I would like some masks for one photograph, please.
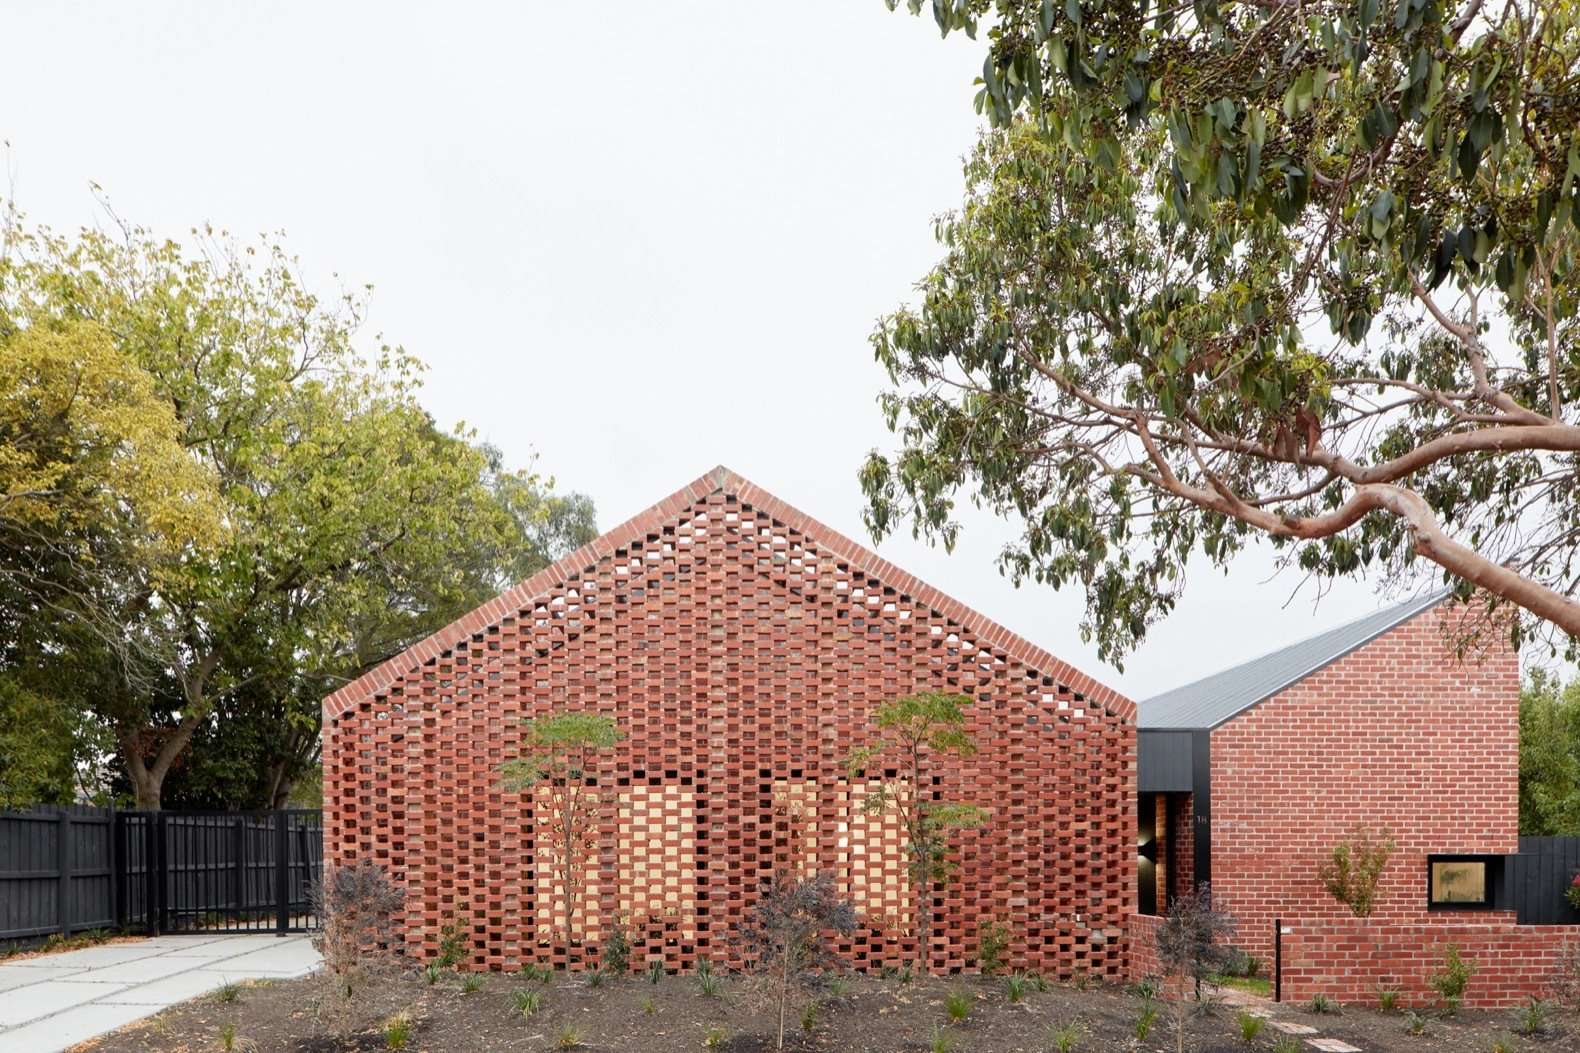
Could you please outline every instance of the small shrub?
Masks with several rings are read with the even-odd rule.
[[[1398,1007],[1400,995],[1397,990],[1380,984],[1376,990],[1376,995],[1379,1011],[1386,1014],[1394,1012]]]
[[[529,1019],[541,1009],[543,1001],[543,995],[540,990],[532,989],[518,989],[513,992],[514,1002],[523,1019]]]
[[[1242,960],[1243,976],[1247,978],[1256,978],[1260,976],[1263,968],[1263,964],[1260,958],[1254,955],[1246,954]]]
[[[958,1040],[953,1033],[946,1029],[935,1027],[931,1034],[929,1045],[930,1053],[952,1053],[958,1047]]]
[[[712,1050],[720,1048],[728,1038],[728,1033],[726,1029],[715,1024],[705,1030],[702,1044],[705,1049]]]
[[[1243,1011],[1237,1014],[1236,1020],[1241,1040],[1248,1045],[1253,1045],[1261,1035],[1266,1025],[1265,1018]]]
[[[582,1043],[580,1031],[574,1026],[567,1024],[562,1027],[555,1041],[556,1048],[563,1050],[568,1050],[580,1047]]]
[[[1006,994],[1008,1001],[1012,1004],[1017,1004],[1023,1001],[1027,993],[1029,985],[1025,978],[1018,974],[1009,976],[1006,982]]]
[[[1133,984],[1131,990],[1135,996],[1145,1002],[1154,1001],[1162,995],[1162,983],[1155,977],[1146,977]]]
[[[1134,1034],[1138,1043],[1144,1043],[1147,1039],[1156,1023],[1159,1012],[1157,1004],[1151,1000],[1145,1000],[1134,1024]]]
[[[1573,909],[1580,910],[1580,871],[1573,876],[1569,885],[1565,891],[1565,899]]]
[[[1305,1053],[1299,1040],[1289,1035],[1282,1035],[1276,1039],[1272,1048],[1272,1053]]]
[[[820,970],[836,964],[824,934],[831,932],[849,934],[857,921],[853,904],[839,896],[832,877],[823,873],[807,879],[779,873],[764,885],[759,896],[746,915],[736,941],[743,947],[757,994],[778,1008],[777,1048],[783,1049],[786,1013],[792,1002],[818,979]]]
[[[914,975],[912,964],[907,962],[896,971],[895,977],[900,985],[907,985],[912,982]]]
[[[697,969],[697,978],[700,991],[705,997],[717,997],[723,990],[723,979],[714,974],[709,960],[704,959],[699,962]]]
[[[1548,1002],[1531,997],[1527,1003],[1516,1011],[1519,1033],[1528,1036],[1536,1036],[1546,1032],[1550,1023],[1551,1007]]]
[[[219,1028],[219,1047],[226,1053],[233,1053],[238,1047],[237,1028],[234,1023],[227,1022]]]
[[[830,999],[841,999],[849,993],[850,981],[842,976],[836,975],[828,978],[825,984],[825,992]]]
[[[1335,845],[1331,852],[1330,859],[1319,867],[1318,876],[1323,886],[1334,898],[1348,907],[1356,917],[1368,917],[1372,912],[1379,880],[1396,848],[1395,843],[1385,830],[1375,835],[1368,829],[1361,827],[1353,831],[1349,837]]]
[[[232,1004],[239,1001],[241,993],[241,988],[239,984],[232,982],[226,982],[214,991],[212,996],[216,1002],[223,1004]]]
[[[1515,1040],[1509,1036],[1497,1036],[1492,1041],[1489,1047],[1489,1053],[1516,1053],[1517,1045]]]
[[[600,950],[602,967],[605,972],[615,975],[622,975],[629,971],[630,943],[622,920],[617,916],[614,920],[608,937],[604,942]]]
[[[408,1045],[413,1031],[413,1022],[409,1013],[401,1012],[390,1018],[384,1024],[382,1030],[386,1048],[394,1051],[403,1050]]]
[[[1005,965],[1004,955],[1011,941],[1011,931],[1008,926],[996,920],[983,921],[979,928],[978,962],[981,973],[987,976],[993,975]]]
[[[1051,1029],[1049,1035],[1049,1043],[1057,1053],[1072,1053],[1076,1048],[1085,1030],[1078,1021],[1067,1021]]]
[[[519,975],[528,982],[547,983],[552,977],[552,970],[547,967],[542,967],[530,962],[522,965],[519,971]]]
[[[1045,993],[1050,989],[1050,985],[1047,979],[1040,972],[1032,971],[1024,974],[1032,989],[1039,993]]]
[[[1404,1020],[1404,1030],[1407,1035],[1419,1036],[1424,1034],[1427,1028],[1427,1019],[1416,1011],[1407,1011]]]
[[[586,985],[592,989],[597,989],[602,987],[606,978],[605,972],[600,968],[596,967],[586,971],[583,975],[583,979]]]
[[[435,963],[442,968],[453,968],[466,958],[468,949],[468,934],[469,920],[463,916],[442,926],[440,932],[439,953]]]
[[[480,990],[484,982],[483,975],[476,973],[468,973],[463,976],[460,989],[463,995],[468,995]]]
[[[656,1000],[651,996],[647,996],[642,1003],[642,1010],[645,1015],[655,1015],[657,1011]]]
[[[382,868],[368,859],[328,869],[311,888],[312,908],[321,926],[311,941],[323,961],[314,981],[318,985],[317,1016],[320,1024],[340,1039],[372,1025],[388,1012],[392,986],[382,981],[396,973],[397,957],[392,949],[399,944],[394,922],[403,904],[403,896]]]
[[[1461,1005],[1470,980],[1476,971],[1474,964],[1463,957],[1457,945],[1449,944],[1445,949],[1443,957],[1443,968],[1429,977],[1429,983],[1443,1001],[1445,1009],[1450,1015],[1457,1012]]]
[[[653,960],[649,965],[647,972],[647,978],[650,984],[657,985],[662,981],[666,974],[662,960]]]
[[[1077,969],[1072,974],[1070,982],[1070,986],[1078,992],[1084,992],[1088,990],[1092,987],[1093,981],[1090,973],[1083,969]]]
[[[962,990],[956,990],[947,995],[944,1002],[946,1013],[952,1022],[959,1023],[965,1020],[970,1014],[972,1007],[972,998],[968,993]]]
[[[443,974],[441,967],[435,962],[430,962],[422,969],[422,975],[427,985],[431,986],[436,985]]]
[[[1341,1011],[1339,1004],[1328,996],[1319,993],[1312,996],[1305,1006],[1307,1012],[1317,1015],[1338,1015]]]
[[[817,1002],[807,1002],[802,1008],[800,1018],[801,1031],[808,1033],[815,1029],[819,1008]]]
[[[1204,885],[1195,891],[1177,898],[1155,935],[1158,958],[1168,975],[1181,981],[1193,983],[1197,1000],[1201,999],[1203,983],[1223,972],[1234,956],[1234,949],[1226,943],[1234,931],[1234,921],[1214,900],[1210,888]]]

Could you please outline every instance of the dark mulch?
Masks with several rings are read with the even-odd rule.
[[[712,1048],[728,1053],[752,1053],[773,1048],[773,1013],[748,995],[746,981],[730,976],[718,996],[704,996],[695,977],[667,977],[655,985],[640,976],[607,981],[597,988],[563,974],[544,984],[529,984],[516,975],[486,975],[479,990],[464,994],[455,975],[429,986],[419,976],[396,979],[380,987],[377,1009],[404,1007],[416,1021],[407,1049],[416,1053],[468,1053],[560,1049],[571,1038],[585,1051],[692,1052]],[[1078,1021],[1083,1032],[1076,1049],[1084,1053],[1173,1050],[1175,1044],[1166,1006],[1145,1044],[1133,1039],[1141,1001],[1129,991],[1108,987],[1055,987],[1010,1004],[1004,979],[966,978],[899,981],[853,976],[838,995],[824,995],[810,1032],[801,1031],[799,1014],[792,1014],[786,1049],[848,1053],[927,1052],[936,1031],[947,1030],[957,1053],[1042,1053],[1053,1048],[1050,1031],[1070,1021]],[[210,997],[174,1007],[158,1016],[77,1048],[98,1053],[177,1053],[219,1050],[228,1024],[234,1028],[235,1048],[267,1053],[337,1053],[386,1049],[383,1034],[369,1030],[344,1043],[321,1036],[314,1020],[315,979],[248,985],[233,1003]],[[1557,1014],[1546,1036],[1516,1039],[1512,1013],[1465,1012],[1452,1019],[1432,1018],[1423,1036],[1405,1035],[1403,1016],[1347,1006],[1341,1015],[1312,1016],[1292,1007],[1280,1007],[1279,1016],[1315,1026],[1372,1053],[1471,1053],[1492,1050],[1495,1039],[1507,1039],[1511,1050],[1552,1051],[1580,1049],[1580,1017]],[[1244,1053],[1234,1008],[1225,1006],[1191,1020],[1188,1047],[1196,1053]],[[512,992],[529,985],[543,988],[543,1007],[528,1020],[517,1010]],[[972,1008],[964,1022],[950,1024],[943,1001],[956,991],[969,994]],[[1268,1029],[1252,1048],[1271,1052],[1276,1034]]]

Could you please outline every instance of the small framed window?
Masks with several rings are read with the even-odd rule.
[[[1497,889],[1502,876],[1502,857],[1482,855],[1435,855],[1428,858],[1428,908],[1434,910],[1485,910],[1494,908]]]

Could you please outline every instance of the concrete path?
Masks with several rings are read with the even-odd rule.
[[[8,1053],[54,1053],[230,983],[250,979],[295,977],[315,969],[320,959],[305,936],[278,937],[272,934],[207,934],[163,937],[105,945],[0,964],[0,1049]]]

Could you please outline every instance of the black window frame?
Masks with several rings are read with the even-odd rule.
[[[1465,911],[1482,912],[1496,910],[1501,899],[1505,856],[1499,854],[1477,853],[1440,853],[1428,855],[1425,870],[1427,907],[1429,911]],[[1445,863],[1479,863],[1484,865],[1483,899],[1445,902],[1433,900],[1433,870],[1436,865]]]

